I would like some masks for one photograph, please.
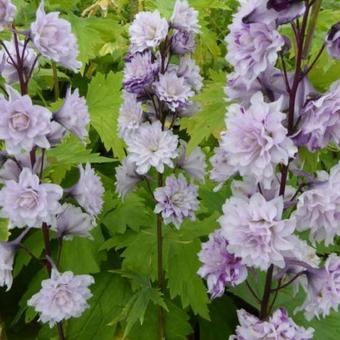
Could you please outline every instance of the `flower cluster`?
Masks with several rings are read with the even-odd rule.
[[[314,67],[325,46],[332,58],[339,59],[340,43],[339,24],[333,25],[326,38],[325,44],[309,65],[301,67],[302,55],[308,51],[310,41],[305,41],[306,27],[299,26],[302,21],[307,24],[312,2],[295,0],[240,0],[240,6],[234,15],[226,38],[227,48],[226,60],[234,68],[228,77],[225,89],[228,105],[225,121],[226,127],[210,160],[212,165],[210,177],[217,185],[217,191],[229,180],[232,196],[223,204],[223,213],[218,221],[221,228],[213,232],[198,255],[202,265],[197,274],[207,280],[208,291],[212,298],[222,296],[225,290],[241,283],[256,270],[266,271],[266,285],[261,299],[248,283],[249,291],[260,304],[259,318],[243,310],[238,311],[239,325],[231,339],[313,339],[313,330],[299,327],[288,316],[287,311],[280,308],[270,316],[274,304],[270,305],[271,296],[293,283],[296,292],[302,287],[306,293],[306,298],[302,306],[297,309],[304,311],[306,319],[329,315],[332,309],[337,311],[340,303],[340,261],[338,255],[330,254],[323,264],[313,247],[318,242],[324,242],[326,246],[333,244],[340,233],[340,163],[333,162],[329,172],[321,171],[312,174],[305,171],[304,163],[299,157],[302,147],[306,153],[326,148],[331,143],[340,144],[340,82],[334,82],[326,93],[318,93],[308,79],[308,73]],[[292,43],[280,33],[280,25],[292,22],[297,50],[295,72],[288,71],[286,54]],[[296,233],[309,231],[310,241],[301,240]],[[275,280],[277,289],[273,289]]]
[[[181,117],[192,115],[199,109],[192,100],[193,95],[200,91],[203,85],[199,69],[191,55],[195,48],[195,35],[199,32],[198,13],[188,5],[187,0],[177,0],[171,18],[167,20],[161,17],[159,11],[138,13],[129,29],[131,43],[124,70],[123,89],[123,100],[118,121],[119,133],[126,143],[128,155],[116,170],[116,191],[120,197],[124,197],[135,188],[137,184],[144,181],[151,190],[152,176],[154,169],[161,176],[169,169],[181,169],[192,179],[203,181],[205,173],[205,156],[201,148],[196,148],[188,155],[186,142],[173,132],[173,128],[179,125]],[[189,183],[182,173],[177,178],[173,175],[159,181],[153,195],[156,202],[155,212],[161,215],[166,224],[173,223],[178,229],[185,219],[194,219],[199,206],[197,186]]]
[[[95,226],[95,218],[102,210],[104,188],[99,177],[88,163],[85,167],[79,164],[80,178],[71,188],[63,188],[58,184],[51,183],[44,171],[50,159],[47,150],[60,144],[68,131],[72,133],[84,142],[88,134],[89,113],[85,98],[80,96],[77,88],[73,91],[69,87],[64,101],[59,110],[53,112],[40,105],[36,105],[28,92],[28,84],[38,64],[38,58],[42,55],[48,60],[74,71],[79,71],[81,64],[77,59],[78,51],[76,39],[72,32],[70,23],[60,18],[57,12],[45,13],[43,0],[36,13],[36,18],[28,32],[18,32],[14,23],[16,8],[9,0],[0,0],[0,26],[2,30],[10,26],[11,40],[2,42],[3,49],[0,53],[0,72],[7,83],[4,88],[6,95],[0,97],[0,138],[3,143],[5,150],[1,152],[0,171],[1,188],[0,193],[0,216],[9,220],[9,229],[20,228],[24,231],[14,240],[0,243],[0,286],[6,286],[10,289],[13,281],[12,274],[17,249],[23,246],[21,242],[28,233],[43,232],[46,250],[46,254],[50,255],[49,231],[53,231],[59,240],[59,253],[63,239],[71,239],[75,236],[92,238],[90,232]],[[51,326],[71,317],[79,317],[88,306],[86,302],[91,296],[88,286],[94,282],[93,277],[86,275],[75,276],[72,272],[59,273],[51,258],[47,257],[45,261],[48,271],[53,267],[50,278],[42,282],[42,289],[28,301],[28,305],[33,307],[40,315],[40,320]],[[11,86],[19,84],[20,94]]]

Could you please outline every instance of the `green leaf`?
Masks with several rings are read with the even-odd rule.
[[[10,235],[9,228],[8,230],[9,221],[7,219],[1,218],[0,219],[0,241],[7,241]]]
[[[72,240],[67,241],[67,240],[64,241],[62,250],[61,263],[60,267],[64,270],[70,270],[75,273],[78,274],[96,273],[100,271],[100,264],[105,258],[105,253],[99,252],[99,248],[103,241],[103,237],[99,228],[97,226],[92,232],[93,237],[94,235],[94,240],[90,240],[85,238],[76,237]]]
[[[226,104],[224,97],[225,76],[222,72],[217,72],[213,71],[211,75],[211,80],[208,80],[203,90],[196,98],[201,107],[201,111],[196,114],[192,117],[182,119],[181,127],[186,129],[191,138],[188,144],[188,152],[192,151],[192,149],[200,144],[204,140],[210,137],[211,133],[218,139],[220,133],[224,128],[224,120]]]
[[[64,139],[62,143],[55,147],[47,150],[47,156],[49,160],[51,166],[55,165],[59,166],[66,165],[71,166],[80,164],[85,163],[102,163],[113,162],[114,159],[101,156],[97,153],[92,153],[90,149],[86,149],[85,145],[76,137],[71,134]]]
[[[110,324],[111,320],[117,317],[121,314],[123,308],[131,296],[131,290],[127,281],[118,275],[105,272],[95,276],[95,284],[91,288],[93,296],[89,301],[90,308],[85,311],[79,318],[74,318],[69,321],[67,327],[67,338],[72,339],[91,340],[95,339],[106,340],[114,339],[114,336],[116,329],[115,325]]]
[[[153,223],[155,219],[154,214],[151,210],[147,208],[143,199],[136,194],[132,194],[128,195],[124,201],[119,200],[112,211],[107,214],[103,219],[103,223],[109,230],[111,234],[120,233],[124,233],[128,227],[136,231],[137,231],[143,226],[147,226]]]
[[[96,129],[104,144],[106,150],[113,149],[114,155],[121,159],[125,157],[123,142],[117,133],[117,122],[121,101],[120,92],[120,88],[122,80],[122,73],[111,73],[106,77],[102,74],[98,73],[90,83],[88,90],[87,101],[90,113],[92,126]]]

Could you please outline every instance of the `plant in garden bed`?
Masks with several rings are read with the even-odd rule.
[[[195,35],[199,32],[198,13],[188,5],[187,1],[179,0],[175,5],[173,13],[169,21],[161,17],[159,11],[138,13],[129,30],[131,43],[125,65],[123,84],[123,102],[118,121],[120,134],[127,146],[127,156],[116,170],[116,191],[123,198],[140,183],[144,183],[154,204],[154,211],[157,215],[155,227],[157,231],[157,286],[162,293],[166,293],[163,258],[163,238],[164,228],[179,228],[186,219],[195,220],[195,214],[199,207],[198,188],[193,182],[204,180],[205,168],[205,156],[199,146],[188,155],[186,148],[186,141],[180,136],[180,118],[194,115],[198,108],[192,98],[202,87],[202,79],[199,72],[199,68],[190,55],[195,51]],[[165,338],[164,305],[159,307],[159,338]]]
[[[70,188],[63,188],[58,184],[53,184],[44,171],[48,163],[48,150],[61,143],[68,131],[76,136],[83,142],[87,136],[87,126],[89,122],[89,115],[85,99],[79,96],[78,90],[68,90],[64,102],[58,111],[51,112],[48,107],[34,104],[34,99],[29,96],[29,83],[34,73],[38,71],[39,58],[52,62],[54,68],[56,63],[75,72],[79,71],[81,64],[77,59],[78,52],[77,41],[71,30],[70,23],[60,18],[57,12],[45,13],[43,0],[36,13],[36,18],[27,31],[18,30],[15,25],[16,7],[8,0],[0,0],[1,13],[0,26],[9,32],[11,40],[1,42],[1,73],[7,82],[2,89],[4,93],[0,99],[0,138],[4,143],[4,149],[1,153],[1,170],[0,211],[1,217],[8,219],[9,230],[17,237],[12,240],[0,243],[0,284],[10,290],[13,280],[12,271],[17,249],[21,249],[47,269],[48,278],[42,281],[40,291],[31,297],[27,303],[39,314],[39,320],[44,323],[49,323],[50,327],[57,326],[59,338],[64,339],[62,321],[74,317],[79,317],[88,306],[87,300],[92,296],[88,287],[95,281],[90,275],[74,275],[71,271],[59,272],[59,265],[63,241],[78,236],[91,238],[90,231],[96,226],[96,216],[100,213],[103,202],[102,196],[104,189],[99,178],[88,163],[85,167],[79,165],[80,180]],[[43,234],[45,254],[43,258],[37,258],[23,242],[27,235],[35,233],[36,228]],[[57,255],[52,252],[52,241],[56,238],[58,242]],[[14,89],[18,84],[20,91]]]
[[[247,1],[240,1],[240,6],[235,14],[226,39],[228,52],[226,58],[235,71],[228,76],[226,91],[228,99],[236,102],[229,105],[226,115],[226,130],[222,132],[220,144],[211,160],[213,167],[209,175],[218,185],[218,190],[231,178],[232,197],[228,198],[223,206],[223,214],[218,220],[221,228],[213,233],[203,245],[199,256],[202,266],[198,273],[207,280],[208,290],[213,299],[222,296],[225,290],[242,284],[248,289],[258,307],[256,315],[253,310],[240,309],[238,313],[239,325],[232,339],[312,339],[314,330],[296,325],[283,307],[275,310],[278,294],[291,284],[297,293],[299,289],[305,290],[307,297],[300,308],[307,320],[328,316],[332,309],[337,310],[340,303],[340,256],[331,253],[324,259],[317,256],[316,242],[324,242],[326,246],[334,243],[336,236],[340,236],[340,214],[339,176],[340,164],[333,166],[329,172],[307,173],[304,168],[303,152],[315,152],[327,147],[331,143],[340,144],[340,99],[339,82],[334,82],[326,93],[318,93],[309,81],[308,76],[319,60],[325,46],[333,58],[339,59],[339,28],[337,23],[331,28],[319,52],[312,56],[310,49],[321,1],[316,0],[296,1]],[[253,283],[256,279],[256,271],[266,272],[261,293],[254,289]],[[290,25],[292,41],[280,33],[279,27],[284,24]],[[294,46],[295,55],[292,63],[290,50]],[[303,231],[309,232],[309,240],[304,236]],[[291,310],[291,306],[281,305],[286,308]]]

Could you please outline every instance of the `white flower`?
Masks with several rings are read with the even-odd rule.
[[[0,287],[8,286],[7,287],[7,292],[11,287],[13,282],[13,278],[12,274],[14,258],[15,254],[15,245],[8,243],[4,242],[0,242]]]
[[[63,191],[60,186],[53,184],[41,184],[38,176],[33,174],[29,168],[24,168],[20,174],[18,183],[13,180],[6,181],[4,186],[0,192],[1,217],[9,218],[14,227],[22,227],[26,226],[39,228],[43,222],[53,226],[55,225],[55,216],[60,210],[60,205],[59,201],[62,197]]]
[[[188,55],[181,58],[177,70],[177,74],[179,77],[183,77],[186,81],[192,88],[195,92],[199,92],[202,88],[203,84],[202,81],[203,79],[200,74],[200,70],[198,66],[193,59],[191,59]]]
[[[0,51],[0,59],[2,66],[2,71],[1,73],[8,85],[19,81],[18,73],[16,68],[13,64],[6,51],[4,49]],[[39,63],[35,61],[37,56],[34,50],[29,46],[25,46],[25,52],[23,58],[23,70],[25,78],[27,79],[31,72],[33,65],[36,69]],[[16,46],[13,39],[10,41],[5,41],[3,42],[15,62],[17,59],[17,55]],[[19,55],[22,56],[23,54],[24,42],[18,39],[18,47]]]
[[[135,19],[129,29],[130,39],[132,45],[131,48],[132,53],[138,52],[142,52],[149,48],[154,48],[158,46],[166,37],[168,33],[168,25],[167,21],[163,18],[162,19],[158,10],[151,12],[140,12],[136,15]]]
[[[123,103],[120,109],[120,113],[118,119],[119,134],[124,140],[126,139],[139,128],[143,121],[143,112],[141,103],[137,101],[137,95],[123,91]]]
[[[132,191],[139,181],[140,182],[144,177],[140,175],[136,172],[136,164],[130,160],[129,156],[123,160],[121,165],[116,168],[116,181],[115,185],[116,187],[116,191],[120,197],[124,198],[128,193]]]
[[[91,165],[87,163],[84,169],[82,165],[77,166],[80,172],[80,177],[78,183],[68,191],[77,201],[90,215],[95,216],[99,214],[102,208],[103,204],[103,200],[104,188],[100,178],[91,167]]]
[[[223,207],[223,214],[219,221],[222,228],[222,233],[229,243],[227,250],[242,259],[242,263],[246,265],[265,270],[272,264],[282,268],[286,265],[284,259],[282,252],[291,249],[290,237],[295,228],[294,220],[282,220],[283,204],[282,196],[276,198],[270,201],[266,201],[264,197],[259,193],[255,193],[250,199],[233,197],[227,200]]]
[[[198,194],[198,187],[193,185],[188,184],[184,176],[181,173],[177,179],[174,175],[167,177],[165,186],[155,189],[154,196],[157,202],[155,209],[156,214],[161,213],[165,224],[173,223],[178,230],[186,217],[191,220],[195,220],[195,213],[199,206],[199,202],[197,198]]]
[[[43,281],[40,291],[36,294],[26,303],[33,308],[40,314],[39,320],[44,323],[48,323],[51,328],[57,323],[61,322],[63,320],[67,320],[73,317],[78,317],[89,307],[87,301],[92,295],[88,287],[95,282],[91,275],[74,275],[71,271],[60,273],[53,267],[51,275],[51,278]]]
[[[54,119],[58,122],[64,127],[68,129],[78,137],[78,138],[83,139],[88,135],[87,126],[90,120],[88,109],[85,98],[79,96],[79,90],[77,89],[72,93],[70,87],[67,91],[66,97],[63,105],[54,115]]]
[[[51,112],[41,106],[33,105],[31,99],[28,95],[22,96],[15,90],[8,86],[7,90],[10,96],[8,101],[0,97],[0,109],[1,113],[0,118],[0,138],[5,140],[7,152],[11,154],[18,154],[24,151],[29,152],[35,145],[45,149],[51,147],[46,137],[52,127],[50,121],[52,116]]]
[[[44,0],[42,0],[36,14],[36,21],[31,24],[31,37],[34,45],[41,54],[47,58],[51,59],[67,68],[77,72],[81,68],[82,63],[76,60],[79,53],[76,37],[72,32],[71,25],[69,22],[63,19],[59,18],[59,12],[53,12],[46,14],[44,8]]]
[[[160,100],[164,101],[168,106],[171,111],[175,111],[181,108],[187,104],[190,97],[194,96],[194,93],[184,77],[180,77],[174,72],[167,72],[164,74],[160,74],[159,81],[155,82],[154,85],[155,90]]]
[[[287,131],[282,122],[286,116],[281,111],[281,100],[265,104],[262,93],[258,92],[252,97],[250,107],[247,109],[237,104],[229,105],[226,121],[227,131],[222,134],[221,146],[228,154],[230,166],[238,170],[241,176],[253,176],[257,182],[263,181],[265,188],[269,188],[274,174],[276,164],[287,164],[290,157],[293,157],[297,150],[296,146],[287,135]]]
[[[136,163],[136,172],[142,175],[147,173],[153,165],[159,173],[163,173],[165,164],[166,165],[173,168],[174,165],[172,160],[177,157],[177,151],[178,137],[172,134],[172,132],[167,130],[162,130],[161,122],[157,121],[151,124],[145,122],[137,131],[132,138],[127,141],[129,156],[131,161]]]
[[[200,26],[198,20],[198,12],[191,7],[189,5],[187,0],[177,0],[175,4],[174,10],[172,16],[170,20],[172,27],[185,31],[189,32],[198,33],[200,29]]]
[[[2,31],[3,30],[5,26],[9,26],[13,21],[15,17],[16,13],[16,6],[12,4],[13,3],[9,0],[0,0],[0,31]]]
[[[77,236],[84,237],[92,239],[90,232],[94,227],[93,220],[91,216],[85,213],[79,208],[67,203],[63,204],[61,213],[57,215],[56,224],[56,229],[58,237],[62,237],[67,240],[73,239],[73,236]]]

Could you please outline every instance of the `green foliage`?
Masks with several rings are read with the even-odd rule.
[[[111,73],[106,76],[102,74],[98,74],[90,81],[87,97],[87,101],[90,113],[92,126],[95,128],[104,144],[107,151],[111,149],[113,150],[114,155],[121,159],[124,157],[123,141],[117,136],[117,121],[121,100],[120,93],[120,89],[122,78],[122,73]]]

